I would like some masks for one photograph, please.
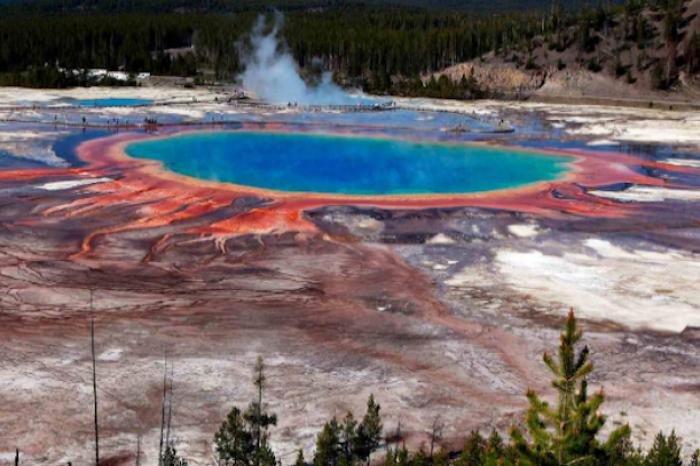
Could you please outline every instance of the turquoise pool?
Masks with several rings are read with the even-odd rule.
[[[131,157],[161,161],[168,170],[199,179],[281,191],[357,195],[394,195],[472,193],[517,187],[540,181],[557,179],[566,171],[569,157],[544,154],[535,150],[521,150],[462,144],[446,144],[434,142],[415,142],[397,139],[296,133],[292,134],[254,131],[224,131],[181,135],[130,143],[125,152]]]
[[[76,100],[72,105],[88,107],[97,107],[120,106],[131,106],[146,105],[152,103],[152,100],[147,99],[129,98],[103,98],[99,99],[94,99]]]

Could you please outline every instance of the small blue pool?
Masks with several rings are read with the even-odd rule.
[[[167,170],[200,179],[281,191],[357,195],[391,195],[469,193],[517,187],[540,181],[558,179],[568,168],[569,157],[546,154],[537,151],[457,143],[417,142],[398,139],[296,133],[292,134],[254,131],[224,131],[218,132],[189,134],[136,142],[127,146],[126,153],[132,157],[162,161]]]
[[[78,100],[71,103],[76,106],[93,107],[125,106],[135,106],[151,104],[153,101],[148,99],[128,98],[103,98],[99,99],[92,99]]]

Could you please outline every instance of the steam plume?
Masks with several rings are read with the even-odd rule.
[[[332,82],[331,73],[324,73],[319,83],[314,86],[310,86],[301,78],[298,66],[289,52],[284,42],[278,35],[283,18],[281,13],[275,14],[273,28],[265,34],[265,17],[260,15],[250,35],[250,46],[248,50],[239,43],[239,49],[245,70],[238,78],[245,89],[253,92],[260,98],[271,103],[282,104],[295,102],[301,105],[354,104],[359,102],[358,98],[349,94]]]

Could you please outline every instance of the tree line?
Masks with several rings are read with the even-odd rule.
[[[580,65],[596,72],[606,66],[597,48],[603,36],[621,35],[617,62],[608,64],[618,77],[624,76],[633,83],[635,71],[652,69],[655,87],[668,88],[677,80],[679,68],[693,74],[700,71],[700,31],[689,31],[684,51],[679,48],[688,19],[684,15],[686,0],[629,0],[577,7],[555,0],[539,9],[523,11],[498,11],[490,14],[435,8],[431,9],[386,5],[378,1],[364,2],[281,0],[278,5],[286,12],[282,34],[292,55],[304,70],[319,62],[334,73],[335,81],[370,92],[454,98],[477,97],[486,93],[466,76],[464,80],[431,83],[427,75],[458,63],[471,60],[493,51],[502,57],[518,57],[516,65],[530,71],[553,64],[535,62],[531,54],[538,41],[543,41],[551,51],[578,50]],[[52,87],[119,83],[89,81],[81,70],[96,68],[195,78],[197,82],[232,82],[242,68],[238,44],[246,37],[262,7],[258,1],[232,2],[225,0],[200,0],[187,7],[173,0],[147,0],[134,3],[129,0],[47,0],[0,9],[0,85]],[[619,59],[631,46],[640,52],[637,63],[625,63]],[[664,47],[665,56],[658,60],[658,47]]]
[[[90,68],[104,68],[129,72],[149,72],[157,75],[196,76],[201,82],[209,80],[231,81],[242,69],[237,44],[251,28],[258,12],[251,10],[216,13],[176,13],[74,11],[49,14],[29,11],[0,16],[0,84],[18,84],[56,87],[80,84],[74,76],[66,75],[64,80],[55,79],[60,70],[80,70]],[[334,72],[337,81],[372,91],[389,91],[397,81],[417,79],[420,75],[477,57],[495,48],[508,47],[529,39],[541,31],[546,12],[519,12],[478,15],[462,12],[384,6],[380,7],[360,5],[286,11],[282,33],[294,57],[303,69],[319,58],[326,68]]]
[[[133,11],[167,13],[175,11],[192,12],[229,12],[276,9],[280,11],[307,10],[311,9],[368,6],[375,7],[400,6],[429,7],[435,9],[448,9],[458,11],[465,11],[494,13],[542,8],[540,0],[496,0],[488,3],[478,0],[433,0],[429,3],[422,0],[0,0],[0,7],[9,14],[30,11],[34,13],[57,13],[89,11],[98,12],[116,12]],[[566,0],[568,8],[577,7],[581,2],[577,0]]]
[[[531,389],[527,391],[528,408],[524,420],[510,430],[506,439],[494,429],[486,438],[478,431],[469,433],[460,451],[450,451],[439,446],[444,425],[437,421],[433,423],[429,445],[424,444],[415,451],[408,451],[398,426],[396,433],[385,434],[379,405],[372,395],[368,399],[365,414],[358,421],[350,411],[341,420],[333,416],[318,432],[313,456],[307,460],[300,448],[293,466],[366,466],[373,463],[387,466],[699,466],[700,450],[696,450],[685,462],[680,438],[674,432],[657,434],[650,448],[644,449],[634,445],[631,426],[625,424],[613,429],[605,438],[601,435],[607,419],[601,412],[605,397],[603,390],[589,393],[588,378],[593,370],[588,346],[580,347],[582,333],[572,310],[567,317],[556,355],[544,353],[543,360],[553,376],[552,383],[557,399],[551,404]],[[255,398],[244,411],[234,405],[214,436],[213,441],[219,466],[274,466],[281,463],[271,448],[269,429],[277,423],[277,415],[269,412],[264,397],[267,382],[263,359],[258,357],[254,370]],[[161,460],[161,466],[187,466],[187,460],[179,455],[171,442]],[[381,449],[380,453],[373,462],[373,454]]]

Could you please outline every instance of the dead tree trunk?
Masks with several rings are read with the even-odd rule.
[[[430,459],[433,459],[435,445],[440,441],[442,437],[443,425],[441,421],[440,416],[436,416],[432,424],[430,436]]]
[[[166,408],[167,386],[167,355],[164,359],[164,369],[163,386],[162,401],[161,424],[160,433],[159,452],[158,465],[162,466],[163,462],[164,432],[165,428],[166,414]]]
[[[141,466],[141,439],[142,435],[140,431],[137,436],[137,446],[135,462],[135,466]]]
[[[92,314],[91,321],[91,343],[92,365],[93,392],[94,396],[94,424],[95,446],[95,466],[99,466],[99,437],[98,414],[98,403],[96,377],[96,358],[95,349],[94,326],[93,290],[90,288],[90,309]]]
[[[174,371],[173,367],[173,363],[171,360],[171,365],[169,391],[167,399],[168,407],[167,419],[166,424],[166,430],[165,443],[166,449],[170,444],[170,438],[171,426],[173,403],[173,378]]]

